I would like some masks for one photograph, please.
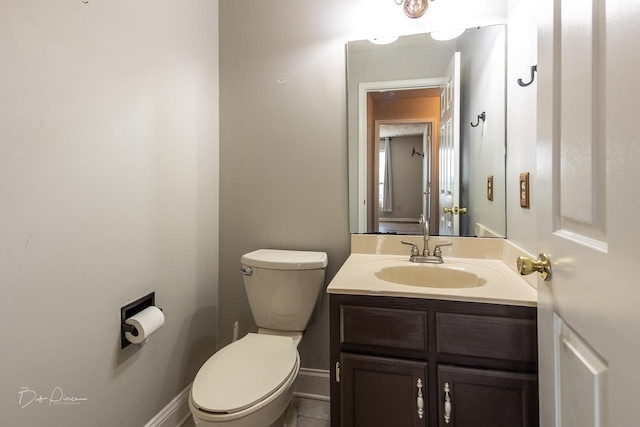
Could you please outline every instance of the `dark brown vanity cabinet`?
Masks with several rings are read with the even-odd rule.
[[[341,382],[343,396],[350,396],[349,403],[344,404],[341,416],[342,420],[341,425],[348,426],[388,427],[397,425],[415,427],[427,425],[424,405],[418,405],[418,384],[423,390],[423,396],[426,391],[427,363],[422,361],[403,360],[347,353],[342,353],[340,361]]]
[[[330,298],[332,379],[331,384],[331,411],[332,427],[483,427],[532,427],[538,425],[536,308],[529,307],[423,299],[344,295],[331,294]]]

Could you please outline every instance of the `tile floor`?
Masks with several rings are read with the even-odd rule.
[[[320,400],[295,397],[294,400],[298,414],[297,427],[330,427],[330,403],[327,401],[322,401]]]
[[[330,403],[327,401],[297,397],[295,397],[294,400],[296,407],[298,416],[297,421],[297,427],[330,427]],[[193,421],[191,417],[182,427],[194,427]]]

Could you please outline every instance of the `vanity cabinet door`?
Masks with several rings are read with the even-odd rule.
[[[423,362],[346,353],[340,353],[340,360],[340,407],[341,427],[427,427],[427,363]]]
[[[537,376],[533,374],[518,373],[486,369],[478,369],[452,366],[438,365],[438,391],[439,427],[531,427],[538,426],[537,382]]]

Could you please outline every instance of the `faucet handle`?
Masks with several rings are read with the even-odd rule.
[[[419,255],[419,251],[417,246],[415,243],[407,241],[401,240],[401,243],[406,245],[410,245],[412,246],[411,251],[411,255],[413,256],[417,256]]]
[[[442,257],[442,252],[440,248],[440,247],[445,246],[452,246],[453,244],[453,242],[449,241],[445,242],[442,242],[435,245],[434,252],[434,256]]]

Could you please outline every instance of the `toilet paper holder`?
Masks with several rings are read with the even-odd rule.
[[[128,332],[135,336],[138,336],[138,331],[136,327],[135,329],[135,326],[124,323],[122,324],[122,328],[124,332]]]
[[[155,305],[155,292],[151,292],[151,293],[140,298],[122,307],[121,308],[121,350],[132,344],[125,336],[125,332],[128,332],[135,336],[138,336],[138,330],[132,325],[125,323],[126,320],[135,315],[141,312],[147,308]]]

